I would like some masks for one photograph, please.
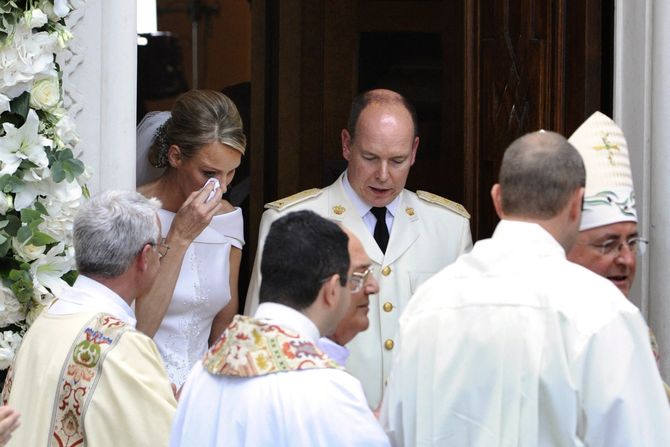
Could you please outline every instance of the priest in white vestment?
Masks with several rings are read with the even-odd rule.
[[[2,399],[21,414],[23,422],[13,435],[8,446],[79,446],[94,447],[115,446],[152,447],[166,445],[176,405],[173,393],[156,346],[150,338],[135,330],[135,315],[130,305],[134,297],[151,287],[167,249],[160,241],[160,228],[156,212],[161,203],[145,198],[136,192],[108,191],[84,204],[74,221],[74,244],[79,275],[74,285],[56,293],[57,300],[39,316],[27,332],[7,378]]]
[[[171,446],[361,446],[387,446],[388,439],[368,407],[360,382],[320,350],[316,343],[322,334],[331,334],[350,307],[352,293],[366,277],[360,272],[354,272],[350,266],[346,234],[335,224],[308,210],[285,215],[273,224],[267,238],[261,267],[263,276],[260,293],[261,303],[254,317],[237,316],[218,341],[194,367],[182,391],[170,442]]]
[[[567,260],[565,255],[577,238],[586,173],[579,153],[561,136],[550,132],[536,132],[516,140],[505,152],[499,178],[491,193],[496,210],[501,219],[491,239],[479,241],[470,252],[426,282],[416,293],[402,317],[397,348],[380,418],[394,446],[470,446],[485,447],[614,446],[657,447],[670,445],[670,411],[651,349],[646,326],[638,311],[611,282]]]

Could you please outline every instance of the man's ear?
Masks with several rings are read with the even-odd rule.
[[[340,274],[333,274],[328,280],[323,283],[324,301],[328,308],[333,308],[337,307],[340,295],[339,291],[340,285]]]
[[[345,160],[349,161],[351,157],[351,148],[352,140],[350,135],[347,129],[343,129],[341,132],[341,136],[342,154]]]
[[[416,137],[415,137],[413,142],[412,147],[410,162],[410,166],[411,166],[415,163],[416,155],[420,140],[418,136]]]
[[[581,215],[583,207],[585,188],[581,187],[574,192],[570,202],[569,218],[571,222],[578,221],[581,219]]]
[[[138,254],[135,259],[134,263],[136,267],[139,272],[143,273],[147,271],[149,267],[151,252],[154,248],[149,244],[145,244],[141,251]]]
[[[492,186],[491,192],[491,196],[495,210],[499,218],[502,219],[504,218],[504,214],[502,208],[502,201],[500,184],[497,183]]]

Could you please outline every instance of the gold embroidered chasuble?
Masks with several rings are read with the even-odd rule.
[[[42,314],[35,322],[27,334],[18,353],[2,395],[3,402],[17,409],[22,415],[23,424],[14,434],[8,446],[43,445],[51,446],[88,447],[129,445],[142,446],[167,445],[171,423],[176,405],[160,357],[153,341],[115,317],[103,313],[85,312],[80,314],[62,315]]]

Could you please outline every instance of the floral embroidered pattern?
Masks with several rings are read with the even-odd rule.
[[[90,319],[75,340],[63,366],[58,388],[58,395],[53,409],[49,443],[49,447],[63,447],[86,446],[86,441],[83,422],[86,410],[98,382],[103,363],[107,353],[114,347],[124,332],[131,329],[120,320],[109,315],[99,314]]]
[[[324,368],[342,369],[311,341],[292,331],[268,322],[237,315],[220,338],[207,353],[203,359],[203,367],[212,374],[242,377],[255,377],[280,372]]]

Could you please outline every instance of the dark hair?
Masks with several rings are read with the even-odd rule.
[[[298,310],[306,309],[315,301],[324,280],[335,274],[339,274],[341,283],[344,287],[350,262],[348,250],[348,237],[338,225],[310,211],[299,211],[290,213],[274,222],[271,226],[264,245],[261,262],[261,281],[259,301],[280,303]]]
[[[170,145],[178,145],[184,158],[191,158],[206,144],[217,142],[227,145],[244,154],[246,145],[246,138],[239,113],[234,103],[226,96],[219,92],[211,90],[191,90],[179,96],[176,101],[171,112],[171,117],[160,126],[156,132],[155,139],[149,151],[149,160],[154,167],[167,167],[167,151]]]
[[[411,117],[414,129],[414,137],[418,137],[418,117],[414,107],[405,97],[398,93],[388,90],[371,90],[360,94],[353,99],[348,120],[347,129],[353,141],[355,137],[357,123],[362,112],[367,106],[373,103],[389,105],[401,105],[407,110]]]
[[[522,136],[513,142],[505,152],[500,171],[499,180],[501,191],[502,212],[511,216],[545,219],[554,217],[560,213],[568,203],[571,195],[576,189],[585,185],[585,170],[582,158],[574,147],[561,135],[551,132],[539,131]]]

